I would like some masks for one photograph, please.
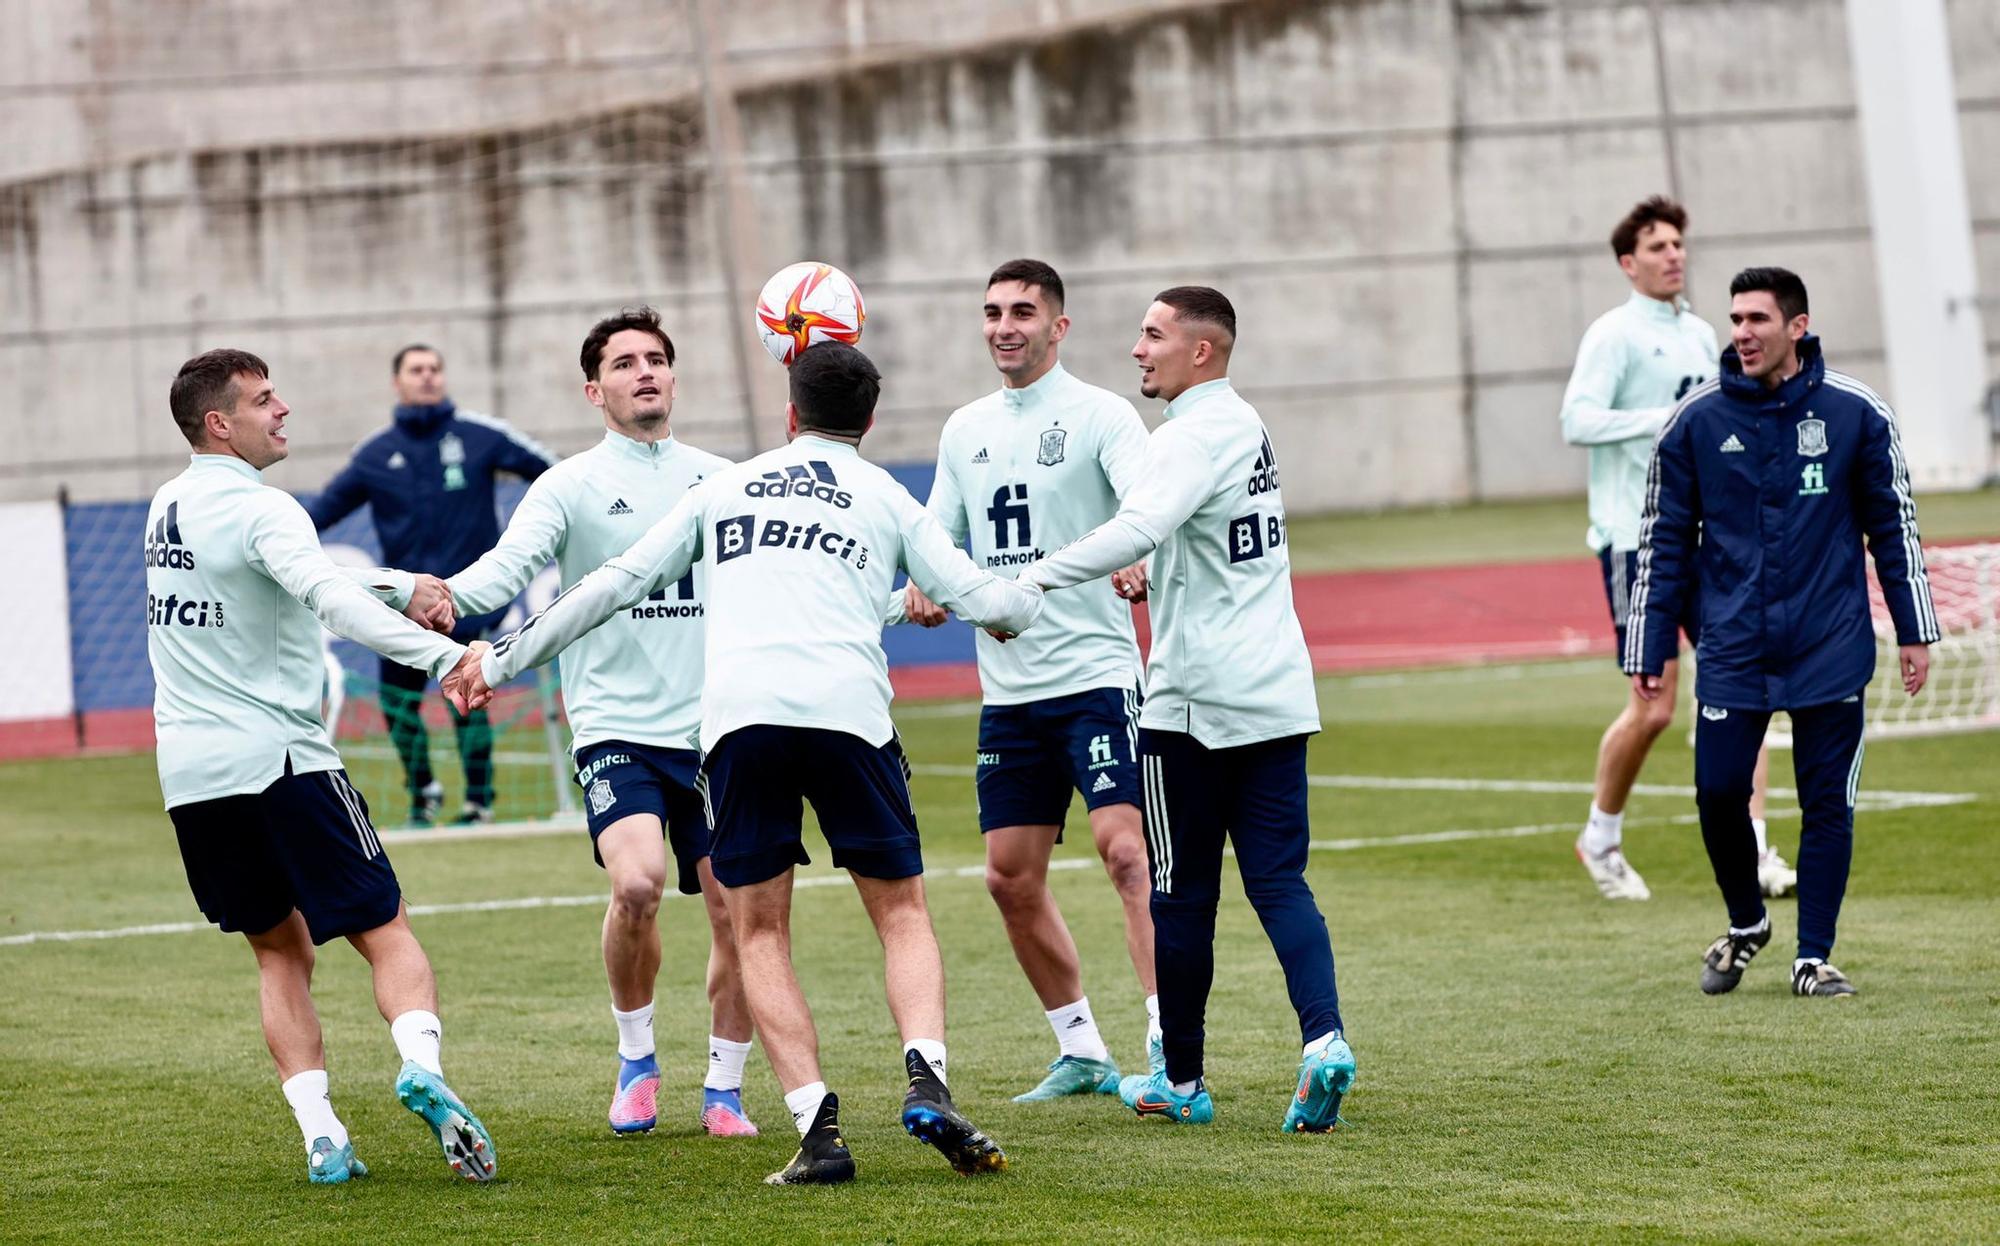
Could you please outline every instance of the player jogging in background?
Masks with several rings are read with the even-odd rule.
[[[975,637],[983,698],[977,753],[976,788],[987,863],[986,881],[1014,950],[1056,1037],[1059,1052],[1039,1085],[1015,1098],[1018,1103],[1118,1089],[1119,1073],[1084,994],[1078,950],[1046,881],[1052,850],[1061,840],[1072,788],[1083,798],[1094,843],[1122,902],[1127,947],[1146,1005],[1148,1051],[1157,1060],[1159,1025],[1137,759],[1139,654],[1127,595],[1144,597],[1144,566],[1135,566],[1109,581],[1079,587],[1050,600],[1033,633],[1006,645],[981,632]],[[1110,518],[1136,483],[1148,432],[1128,400],[1072,377],[1057,359],[1068,326],[1061,278],[1049,264],[1023,258],[1001,265],[989,278],[984,307],[985,338],[1003,386],[952,413],[941,434],[928,509],[957,541],[969,539],[975,562],[1006,576]],[[940,624],[946,615],[913,584],[891,599],[890,620]]]
[[[494,545],[499,533],[495,497],[496,474],[506,472],[531,481],[558,461],[552,453],[502,420],[458,408],[446,392],[443,355],[431,346],[412,344],[395,353],[391,375],[398,399],[391,425],[358,444],[350,461],[307,507],[315,525],[322,532],[362,505],[368,505],[386,563],[443,577],[456,573]],[[432,826],[440,814],[444,788],[432,771],[428,732],[420,712],[427,681],[423,672],[385,659],[380,668],[380,697],[391,740],[404,767],[412,826]],[[492,728],[484,712],[462,718],[453,713],[454,728],[467,785],[457,823],[485,823],[493,817]],[[459,618],[453,635],[462,641],[484,637],[500,616],[491,614]]]
[[[330,1102],[326,1056],[310,988],[317,944],[345,937],[370,964],[376,1001],[404,1062],[395,1084],[400,1101],[432,1128],[453,1171],[476,1182],[492,1179],[497,1163],[491,1137],[442,1078],[435,975],[408,922],[396,876],[321,718],[321,626],[434,676],[477,662],[484,645],[464,646],[405,620],[325,557],[305,511],[289,494],[261,483],[260,472],[287,456],[286,408],[263,361],[245,352],[217,349],[184,363],[171,387],[171,410],[193,453],[189,468],[157,491],[146,518],[148,649],[156,686],[154,708],[160,781],[192,891],[204,915],[226,932],[243,932],[257,958],[264,1034],[303,1137],[313,1183],[338,1183],[368,1174]],[[371,572],[374,590],[449,628],[441,583]]]
[[[1806,286],[1785,268],[1749,268],[1731,280],[1732,349],[1722,357],[1718,381],[1697,388],[1675,409],[1653,452],[1624,662],[1638,698],[1665,697],[1677,621],[1696,601],[1703,617],[1696,694],[1695,784],[1703,838],[1730,922],[1704,954],[1700,985],[1705,994],[1728,993],[1774,933],[1757,878],[1755,841],[1746,811],[1752,772],[1772,712],[1786,709],[1792,718],[1794,770],[1803,816],[1798,875],[1798,949],[1791,980],[1794,995],[1839,997],[1856,989],[1829,961],[1852,857],[1853,823],[1863,757],[1863,694],[1875,671],[1876,647],[1863,557],[1867,544],[1898,639],[1902,688],[1913,697],[1926,683],[1930,645],[1940,639],[1906,469],[1892,412],[1866,385],[1826,367],[1819,339],[1810,333]]]
[[[609,1115],[612,1130],[629,1134],[655,1128],[660,1077],[654,1039],[655,985],[662,955],[657,920],[667,876],[666,838],[671,840],[681,894],[703,895],[712,932],[707,984],[712,1020],[700,1120],[708,1134],[754,1137],[740,1097],[753,1028],[722,895],[709,866],[709,832],[696,781],[701,755],[695,746],[703,672],[704,568],[699,566],[574,643],[561,666],[564,698],[595,857],[612,889],[601,940],[621,1058]],[[653,308],[638,308],[598,322],[583,342],[584,397],[602,411],[605,435],[596,446],[556,465],[532,483],[495,548],[447,582],[459,611],[477,616],[502,610],[552,558],[566,589],[632,544],[699,480],[730,464],[673,436],[669,422],[675,396],[674,347]]]
[[[1716,374],[1718,347],[1714,329],[1691,311],[1684,297],[1686,209],[1662,195],[1638,203],[1613,229],[1610,245],[1633,291],[1623,304],[1598,318],[1584,334],[1560,412],[1565,441],[1590,449],[1587,541],[1600,561],[1619,651],[1624,648],[1647,469],[1654,441],[1676,402]],[[1664,667],[1662,696],[1649,701],[1633,693],[1600,742],[1590,814],[1575,844],[1576,853],[1605,899],[1647,900],[1651,892],[1622,852],[1622,825],[1628,797],[1654,741],[1670,726],[1675,712],[1678,662],[1670,657]],[[1760,752],[1751,809],[1760,855],[1759,878],[1768,895],[1785,895],[1797,877],[1767,841],[1764,815],[1766,755]],[[1692,645],[1699,643],[1700,613],[1692,600],[1681,621]]]
[[[1166,398],[1165,423],[1150,436],[1139,482],[1110,521],[1022,572],[1020,581],[1051,589],[1083,584],[1153,554],[1153,634],[1140,736],[1165,1067],[1121,1080],[1121,1098],[1138,1113],[1195,1125],[1213,1120],[1214,1105],[1204,1079],[1204,1023],[1214,969],[1213,943],[1225,844],[1233,846],[1245,890],[1281,963],[1304,1043],[1295,1090],[1282,1121],[1286,1133],[1332,1130],[1355,1075],[1354,1058],[1343,1036],[1329,933],[1304,874],[1310,843],[1306,772],[1307,738],[1320,729],[1311,662],[1293,603],[1284,512],[1274,451],[1258,413],[1231,387],[1227,368],[1237,329],[1231,303],[1215,289],[1186,285],[1161,292],[1147,310],[1135,349],[1144,396]]]
[[[935,1146],[959,1172],[969,1175],[1005,1167],[1001,1149],[957,1110],[947,1087],[943,968],[924,897],[919,839],[907,787],[908,767],[889,716],[890,688],[881,641],[883,604],[900,567],[933,599],[979,625],[1010,633],[1024,630],[1041,611],[1042,594],[976,568],[932,517],[885,471],[859,458],[858,443],[872,423],[880,377],[865,355],[849,346],[823,342],[802,352],[790,369],[789,445],[717,473],[695,486],[627,552],[591,573],[516,632],[500,639],[483,667],[446,688],[474,706],[505,680],[554,656],[575,639],[707,561],[706,681],[702,692],[702,788],[711,818],[714,874],[724,887],[754,1020],[803,1141],[789,1165],[766,1179],[774,1184],[843,1182],[856,1171],[838,1122],[838,1100],[822,1080],[814,1024],[791,963],[790,901],[795,866],[810,863],[801,841],[803,802],[811,802],[837,868],[848,870],[884,948],[888,1004],[901,1034],[908,1091],[900,1119],[909,1133]]]

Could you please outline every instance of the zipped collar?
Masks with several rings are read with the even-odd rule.
[[[1737,401],[1761,408],[1781,410],[1804,401],[1824,380],[1825,366],[1819,337],[1809,332],[1796,347],[1800,365],[1797,371],[1775,388],[1767,389],[1760,380],[1744,375],[1738,354],[1733,345],[1722,352],[1720,360],[1720,384],[1722,391]]]
[[[1226,393],[1234,393],[1228,376],[1191,386],[1167,404],[1163,412],[1165,419],[1172,419],[1182,415],[1208,397]]]
[[[999,392],[1003,407],[1010,412],[1014,412],[1040,405],[1053,397],[1067,382],[1069,376],[1058,361],[1044,375],[1028,386],[1019,388],[1003,387]]]
[[[675,453],[678,444],[671,432],[651,443],[641,442],[607,426],[602,443],[608,452],[622,458],[654,465],[664,461]]]

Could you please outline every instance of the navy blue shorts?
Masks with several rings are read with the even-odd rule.
[[[789,726],[751,725],[730,732],[705,754],[701,777],[712,831],[712,870],[723,885],[736,888],[766,881],[810,860],[802,844],[803,803],[810,802],[837,867],[868,878],[894,880],[923,873],[918,832],[908,790],[909,766],[897,738],[876,749],[858,736],[834,730]]]
[[[369,819],[366,802],[350,784],[344,770],[293,774],[288,758],[285,774],[258,794],[225,797],[178,806],[170,810],[190,888],[204,916],[226,932],[261,934],[284,922],[295,908],[303,915],[315,944],[376,929],[397,917],[402,899],[399,883]]]
[[[1637,575],[1637,550],[1616,553],[1608,546],[1598,552],[1617,643],[1614,659],[1622,667],[1630,608],[1631,589]],[[1692,586],[1680,620],[1681,630],[1686,634],[1690,647],[1698,645],[1701,627],[1698,594]]]
[[[596,842],[604,830],[621,819],[636,814],[650,814],[658,818],[676,859],[678,891],[688,896],[701,893],[697,864],[710,853],[710,835],[705,810],[697,786],[701,757],[697,751],[607,740],[578,751],[576,782],[583,791],[594,860],[601,868],[604,864]]]
[[[984,707],[981,712],[976,778],[981,833],[1004,827],[1053,825],[1062,828],[1073,788],[1082,795],[1088,810],[1119,803],[1139,806],[1141,799],[1138,747],[1139,696],[1137,691],[1106,688],[1022,704]]]

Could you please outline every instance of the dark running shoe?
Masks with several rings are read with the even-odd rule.
[[[1773,934],[1768,917],[1759,930],[1741,935],[1726,933],[1709,946],[1704,956],[1700,985],[1702,992],[1713,995],[1727,993],[1738,985],[1748,964],[1769,942]]]
[[[909,1086],[901,1116],[903,1126],[912,1136],[935,1147],[960,1174],[968,1176],[1005,1169],[1007,1159],[997,1144],[958,1112],[944,1083],[916,1051],[907,1051],[906,1064]]]
[[[853,1180],[856,1173],[855,1163],[841,1133],[837,1118],[838,1106],[837,1096],[829,1091],[823,1099],[810,1129],[806,1132],[794,1157],[783,1170],[767,1175],[765,1182],[772,1185],[815,1184],[836,1184]]]
[[[1824,961],[1810,960],[1797,966],[1794,971],[1792,983],[1793,994],[1798,996],[1841,997],[1857,994],[1857,989],[1842,972]]]

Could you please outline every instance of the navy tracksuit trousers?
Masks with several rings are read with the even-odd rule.
[[[1305,735],[1211,751],[1185,733],[1140,729],[1145,828],[1152,875],[1151,901],[1164,1053],[1169,1080],[1182,1083],[1202,1076],[1205,1010],[1214,974],[1213,946],[1225,843],[1233,844],[1244,888],[1280,961],[1305,1043],[1341,1027],[1333,955],[1325,922],[1303,875],[1309,851]]]
[[[1825,960],[1830,955],[1852,858],[1853,816],[1863,756],[1863,708],[1859,694],[1841,702],[1790,710],[1793,724],[1795,781],[1803,816],[1798,864],[1799,957]],[[1697,717],[1695,777],[1702,835],[1734,929],[1747,929],[1764,920],[1765,908],[1757,877],[1757,852],[1748,810],[1754,766],[1772,712],[1702,706]]]

